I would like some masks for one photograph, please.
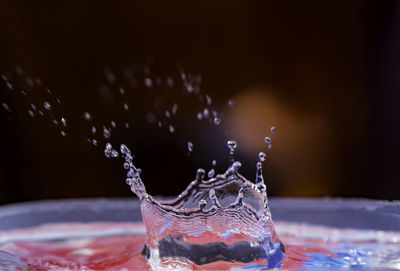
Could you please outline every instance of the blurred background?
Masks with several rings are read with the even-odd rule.
[[[400,1],[347,1],[130,1],[66,1],[2,1],[0,5],[0,72],[4,78],[0,82],[0,103],[5,103],[0,110],[0,204],[43,199],[89,197],[125,197],[133,196],[125,182],[121,160],[111,160],[104,157],[105,139],[97,132],[98,147],[86,141],[92,139],[91,126],[101,127],[112,120],[117,124],[109,140],[115,146],[124,141],[135,155],[135,164],[143,170],[143,180],[148,191],[155,195],[177,195],[194,179],[196,168],[211,169],[211,163],[215,158],[217,173],[226,170],[228,163],[227,139],[238,141],[237,158],[244,164],[240,172],[251,180],[255,179],[255,165],[259,151],[267,152],[264,174],[270,195],[289,197],[361,197],[392,200],[400,198],[399,156],[400,152]],[[182,82],[169,87],[146,86],[146,78],[156,82],[170,77],[179,83],[181,66],[187,74],[201,75],[201,95],[190,95],[182,89]],[[222,119],[220,126],[198,119],[195,115],[206,107],[218,110]],[[31,103],[41,107],[44,101],[50,101],[52,109],[32,118],[27,112]],[[56,126],[51,119],[67,119],[66,138],[60,135],[60,123]],[[179,107],[173,119],[166,119],[162,112],[176,103]],[[272,136],[272,149],[267,151],[264,136]],[[188,156],[187,140],[193,141],[193,152]],[[90,123],[82,117],[84,112],[91,112]],[[205,103],[205,93],[212,97],[212,105]],[[267,131],[273,125],[278,130],[272,135]],[[176,129],[173,134],[167,128],[170,123]],[[122,103],[129,104],[129,111],[123,110]]]

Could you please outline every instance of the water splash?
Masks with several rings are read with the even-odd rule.
[[[273,224],[268,204],[266,189],[262,175],[262,163],[266,157],[265,153],[260,153],[257,165],[257,178],[254,184],[238,173],[242,163],[233,160],[233,155],[238,143],[234,141],[228,141],[232,163],[225,173],[215,175],[213,168],[208,174],[209,179],[205,179],[206,172],[201,168],[197,170],[195,178],[183,192],[173,200],[167,201],[160,201],[147,193],[140,175],[141,171],[133,165],[133,154],[126,145],[121,145],[120,152],[124,160],[124,168],[127,172],[126,182],[141,201],[141,210],[147,233],[147,240],[143,253],[154,271],[164,268],[191,270],[195,265],[200,266],[219,261],[230,262],[253,263],[269,268],[281,267],[285,260],[285,250],[276,233]],[[106,157],[116,157],[111,154],[116,150],[107,142],[105,152]]]

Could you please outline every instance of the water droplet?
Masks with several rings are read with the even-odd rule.
[[[235,105],[235,101],[231,99],[229,100],[228,101],[228,105],[229,107],[233,107]]]
[[[208,118],[209,116],[209,111],[206,107],[203,111],[203,114],[204,118]]]
[[[263,162],[266,160],[266,154],[264,152],[260,152],[259,155],[259,159],[262,163]]]
[[[83,117],[84,119],[88,121],[92,119],[92,117],[88,112],[84,112]]]
[[[49,102],[48,103],[47,101],[43,103],[43,107],[47,110],[51,110],[51,106]]]
[[[98,143],[96,139],[93,139],[92,142],[93,145],[96,146],[98,145]]]
[[[107,158],[110,158],[111,157],[111,153],[113,149],[112,150],[112,145],[110,143],[106,143],[106,144],[105,148],[104,153]]]
[[[50,89],[47,89],[47,91],[49,94],[53,94],[52,93]]]
[[[152,86],[152,80],[149,78],[145,78],[144,81],[144,83],[147,88],[151,88]]]
[[[2,77],[3,81],[7,82],[8,81],[7,77],[3,74],[1,74],[1,79]]]
[[[28,114],[32,117],[34,117],[34,111],[33,113],[30,109],[28,112]]]
[[[269,137],[265,137],[265,142],[268,144],[272,143],[271,142],[271,138]]]
[[[165,116],[168,118],[170,118],[170,113],[167,109],[165,112]]]
[[[97,131],[95,126],[92,126],[91,131],[93,134],[96,134],[96,130]]]
[[[112,158],[115,158],[119,156],[119,154],[116,150],[112,150],[111,155]]]
[[[123,106],[126,112],[127,111],[129,110],[129,107],[127,103],[124,103]]]
[[[119,87],[121,88],[119,90],[121,95],[124,95],[125,93],[125,91],[123,87]]]
[[[232,140],[228,140],[230,141],[227,141],[227,145],[230,150],[233,151],[237,148],[237,142]]]
[[[211,97],[207,94],[206,97],[206,101],[207,105],[211,105],[212,101]]]
[[[203,116],[201,112],[198,112],[197,114],[197,118],[198,120],[202,120],[203,118]]]
[[[57,120],[53,119],[52,123],[53,122],[54,125],[55,123],[56,127],[59,123]]]
[[[170,133],[174,133],[175,131],[175,130],[174,126],[170,125],[169,126],[169,131]]]
[[[36,106],[33,104],[30,105],[33,110],[36,110]]]
[[[125,155],[130,154],[131,154],[131,152],[129,148],[124,144],[121,144],[120,147],[121,154]]]
[[[271,134],[272,133],[275,133],[276,131],[276,127],[274,126],[273,125],[270,129]]]
[[[216,160],[213,160],[212,162],[212,166],[215,167],[216,165]]]
[[[214,123],[215,125],[219,125],[221,123],[221,119],[218,117],[214,117]]]
[[[61,122],[64,127],[68,126],[67,125],[67,122],[65,118],[61,118]]]
[[[272,148],[272,144],[269,144],[267,148],[270,149]]]
[[[208,175],[209,178],[211,178],[215,175],[215,171],[216,170],[213,169],[209,170]]]
[[[39,115],[43,116],[44,115],[42,111],[40,110],[38,110]]]
[[[171,112],[172,110],[172,114],[176,114],[178,109],[178,105],[175,103],[174,102]]]
[[[125,124],[125,128],[129,129],[127,128],[129,128],[129,125],[126,121]]]
[[[11,91],[13,88],[13,87],[11,83],[7,82],[6,84],[7,88],[9,88]]]
[[[193,150],[193,143],[190,141],[188,141],[187,144],[188,151],[190,154]]]
[[[116,128],[116,123],[113,121],[110,122],[110,123],[113,128]]]
[[[10,108],[9,107],[6,103],[5,104],[3,101],[2,106],[6,111],[11,112]]]
[[[108,139],[109,137],[110,139],[111,134],[109,129],[107,127],[103,126],[103,134],[104,138]]]
[[[130,168],[130,164],[127,162],[126,161],[123,165],[124,169],[128,170]]]
[[[60,133],[63,137],[66,137],[66,135],[65,131],[61,130]]]
[[[59,104],[61,104],[61,100],[58,98],[57,97],[56,102]]]
[[[23,90],[21,90],[21,94],[25,96],[27,95],[25,91]]]
[[[158,121],[158,127],[162,127],[162,122],[160,121]]]

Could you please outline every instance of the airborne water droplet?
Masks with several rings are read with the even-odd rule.
[[[206,101],[207,105],[211,105],[212,101],[211,97],[207,94],[206,97]]]
[[[65,127],[67,126],[67,122],[65,118],[61,118],[62,125]]]
[[[110,122],[110,123],[113,128],[116,128],[116,123],[113,121]]]
[[[84,119],[88,121],[92,119],[91,115],[87,112],[84,112],[83,117]]]
[[[221,119],[218,117],[214,117],[214,123],[215,125],[219,125],[221,123]]]
[[[270,129],[271,134],[272,133],[275,133],[276,131],[276,127],[274,126],[273,125]]]
[[[260,152],[259,155],[259,159],[262,163],[263,162],[266,160],[266,154],[264,152]]]
[[[119,154],[116,150],[112,150],[111,155],[111,157],[115,158],[119,156]]]
[[[174,126],[170,125],[169,126],[169,131],[170,133],[174,133],[175,131],[175,130]]]
[[[92,126],[91,131],[94,135],[96,132],[97,131],[95,126]]]
[[[232,140],[228,140],[230,141],[227,141],[227,145],[230,150],[233,151],[235,150],[237,146],[237,142]]]
[[[10,108],[9,107],[6,103],[3,102],[2,105],[5,110],[9,112],[11,112]]]
[[[113,152],[112,145],[109,143],[107,143],[105,147],[104,153],[107,158],[110,158],[111,156],[112,150]]]
[[[204,118],[208,118],[209,116],[209,111],[206,107],[203,111],[203,114]]]
[[[91,141],[94,146],[97,146],[98,144],[97,140],[95,139],[94,139]]]
[[[109,129],[107,127],[103,126],[103,134],[104,138],[108,139],[109,137],[110,139],[111,134]]]
[[[188,151],[190,154],[193,150],[193,143],[190,141],[188,141],[187,144]]]
[[[212,166],[215,167],[216,165],[216,160],[213,160],[212,162]]]
[[[129,110],[129,107],[127,103],[124,103],[123,106],[126,112],[127,111]]]
[[[269,137],[265,137],[265,142],[268,144],[272,143],[271,142],[271,138]]]
[[[197,118],[198,120],[202,120],[203,118],[203,114],[200,112],[197,113]]]
[[[178,105],[175,103],[174,102],[172,109],[171,110],[172,114],[176,114],[176,113],[178,109]]]
[[[121,144],[120,148],[121,154],[125,155],[130,154],[131,154],[131,152],[129,148],[124,144]]]
[[[47,101],[43,103],[43,107],[47,110],[51,110],[51,106],[49,102],[48,103]]]
[[[63,131],[60,131],[60,134],[64,137],[66,137],[66,135],[65,131],[61,130]]]
[[[144,83],[147,88],[151,88],[152,86],[152,80],[149,78],[145,78],[144,81]]]

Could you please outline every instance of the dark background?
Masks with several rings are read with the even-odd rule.
[[[0,5],[0,72],[13,82],[14,89],[8,89],[4,80],[0,82],[0,101],[9,105],[11,113],[0,107],[0,204],[40,199],[82,197],[119,197],[132,195],[125,183],[121,160],[110,161],[103,156],[104,142],[99,136],[99,147],[92,146],[85,139],[90,136],[90,125],[82,119],[83,112],[88,111],[93,115],[93,124],[99,126],[114,119],[119,126],[112,133],[111,142],[116,145],[123,142],[132,148],[136,158],[135,163],[142,168],[144,183],[151,194],[176,195],[194,178],[196,167],[210,169],[212,159],[217,159],[217,172],[225,171],[228,161],[226,139],[236,139],[239,144],[237,156],[243,163],[242,173],[250,179],[254,179],[257,154],[267,148],[263,141],[271,124],[277,127],[264,171],[271,196],[301,196],[363,197],[385,199],[400,199],[399,155],[400,151],[400,92],[400,3],[396,1],[259,1],[92,1],[2,1]],[[143,87],[143,66],[151,67],[151,77],[170,75],[178,82],[177,61],[188,72],[202,75],[201,91],[213,97],[213,105],[225,115],[220,126],[196,121],[195,114],[202,106],[182,92],[178,83],[168,93]],[[146,122],[147,106],[157,99],[164,106],[177,102],[180,108],[173,121],[175,133]],[[50,116],[30,118],[27,113],[30,103],[39,105],[45,100],[52,100],[54,118],[63,116],[68,120],[67,137],[60,136],[60,127],[52,124]],[[138,85],[131,87],[123,77],[125,67],[133,67]],[[113,84],[106,81],[105,66],[114,72],[116,80]],[[26,86],[26,79],[39,77],[43,86]],[[191,156],[187,156],[186,141],[193,140],[195,149]],[[122,101],[128,101],[130,108],[128,113],[120,109]],[[131,125],[130,129],[119,128],[126,119]],[[121,85],[127,93],[123,98],[117,93]],[[227,106],[228,99],[233,99],[236,104],[232,109]],[[16,64],[24,70],[23,76],[16,73]],[[62,103],[56,106],[55,97],[60,97]],[[27,92],[27,96],[20,94],[22,89]]]

